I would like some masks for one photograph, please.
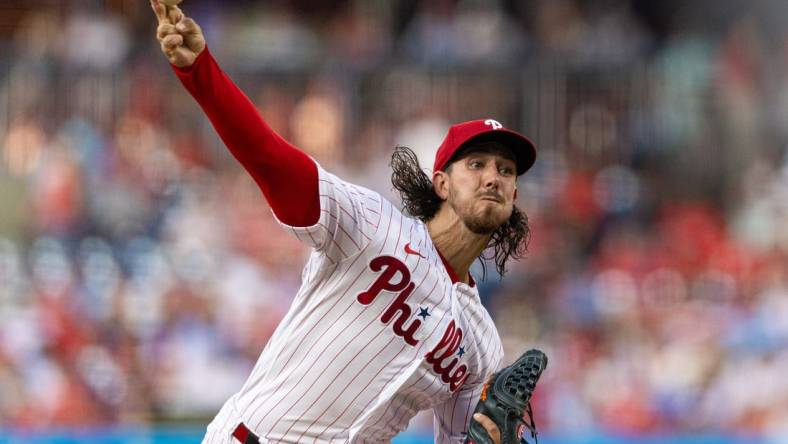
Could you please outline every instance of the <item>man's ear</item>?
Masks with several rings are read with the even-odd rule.
[[[448,186],[448,182],[449,178],[447,172],[439,170],[434,172],[432,178],[433,186],[434,190],[439,197],[443,200],[448,199],[448,193],[449,195]]]
[[[516,200],[518,195],[518,189],[515,187],[514,191],[514,195],[513,200]]]

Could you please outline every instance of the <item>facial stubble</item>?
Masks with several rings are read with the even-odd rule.
[[[482,213],[478,214],[472,211],[471,207],[476,201],[472,201],[465,206],[468,208],[461,208],[457,203],[457,199],[455,199],[455,193],[450,189],[448,202],[463,223],[472,233],[482,235],[491,235],[502,225],[508,220],[508,216],[499,221],[495,220],[496,210],[494,205],[486,205]]]

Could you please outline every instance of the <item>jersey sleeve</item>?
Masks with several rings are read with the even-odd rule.
[[[315,224],[307,227],[292,226],[279,219],[279,224],[292,233],[300,240],[316,250],[325,254],[333,264],[360,253],[372,240],[379,226],[384,200],[379,194],[345,181],[328,172],[318,165],[319,218]]]
[[[478,385],[462,389],[453,396],[443,403],[438,405],[433,408],[433,416],[434,440],[436,444],[459,444],[464,442],[472,415],[481,394],[483,387],[483,383]]]

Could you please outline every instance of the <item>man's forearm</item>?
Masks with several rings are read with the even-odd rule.
[[[262,118],[254,105],[221,69],[207,48],[198,57],[194,64],[187,68],[172,67],[184,86],[201,106],[221,138],[234,156],[254,178],[278,218],[285,223],[294,226],[310,226],[317,222],[320,212],[319,203],[317,166],[311,158],[293,146],[272,130]]]

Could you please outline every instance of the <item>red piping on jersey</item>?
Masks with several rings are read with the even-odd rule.
[[[318,221],[320,214],[317,166],[313,160],[274,132],[263,119],[255,106],[221,69],[206,46],[191,66],[184,68],[172,67],[184,86],[203,109],[222,140],[234,156],[251,175],[263,193],[277,218],[288,225],[300,227],[312,226]]]
[[[454,269],[444,257],[436,246],[436,250],[453,284],[454,283],[461,282],[458,277]],[[476,285],[472,275],[468,272],[469,284],[471,287],[475,287]]]

